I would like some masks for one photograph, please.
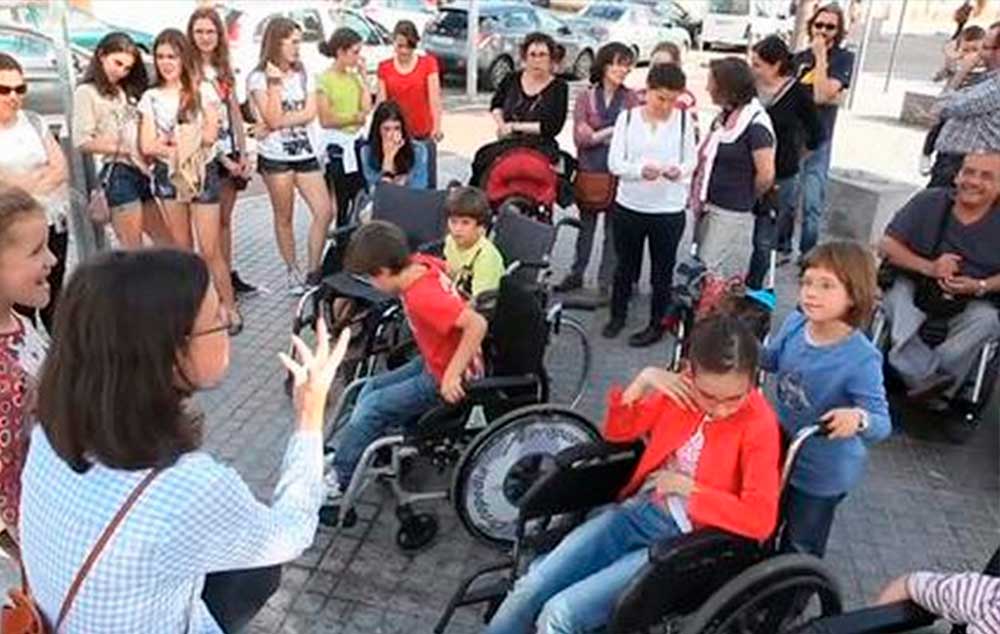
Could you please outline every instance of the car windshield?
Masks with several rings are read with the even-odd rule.
[[[750,15],[750,0],[710,0],[709,12],[717,14],[732,15]]]
[[[554,33],[559,31],[562,28],[566,25],[562,21],[546,11],[537,11],[541,28],[544,32]]]
[[[47,41],[42,38],[16,31],[0,30],[0,52],[6,53],[22,60],[29,59],[47,59],[53,56],[53,50]]]
[[[432,23],[428,27],[428,32],[432,34],[448,36],[456,36],[463,35],[467,32],[468,12],[463,9],[444,9],[439,13],[439,17]],[[479,24],[481,30],[486,30],[490,28],[494,25],[497,17],[495,14],[480,14]]]
[[[615,22],[621,19],[625,12],[625,7],[612,4],[592,4],[586,8],[581,15],[585,18]]]

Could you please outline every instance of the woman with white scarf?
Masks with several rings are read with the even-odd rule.
[[[754,78],[747,63],[735,56],[711,61],[707,89],[714,103],[722,108],[699,151],[698,165],[693,182],[691,199],[697,221],[696,238],[699,244],[699,255],[709,270],[724,277],[745,276],[751,256],[755,201],[772,187],[775,173],[775,137],[769,116],[757,99]]]

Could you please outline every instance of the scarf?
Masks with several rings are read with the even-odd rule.
[[[735,142],[748,128],[753,122],[764,126],[773,138],[775,133],[769,116],[759,101],[754,98],[738,111],[732,124],[727,127],[725,122],[731,113],[724,111],[713,121],[709,133],[699,149],[697,166],[692,181],[691,199],[693,209],[697,214],[701,214],[708,195],[708,189],[719,145],[723,143],[730,144]]]

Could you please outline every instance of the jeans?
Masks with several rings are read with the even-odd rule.
[[[800,240],[800,253],[805,256],[818,242],[820,222],[824,212],[826,203],[826,194],[831,158],[832,145],[830,140],[826,140],[817,147],[802,163],[801,178],[801,185],[803,192],[803,219]]]
[[[212,616],[225,634],[230,634],[242,630],[255,616],[279,587],[281,576],[281,565],[268,567],[211,573],[206,576],[202,594],[202,598]]]
[[[617,261],[614,245],[613,219],[609,213],[580,212],[580,227],[575,246],[575,254],[571,274],[582,278],[590,261],[595,236],[598,223],[603,218],[604,235],[598,274],[598,284],[600,289],[609,289],[613,283],[615,269]]]
[[[801,189],[800,188],[799,174],[777,180],[778,193],[777,242],[776,249],[782,253],[791,253],[795,219],[799,203]]]
[[[618,257],[611,303],[611,315],[613,319],[625,320],[634,282],[638,276],[646,243],[648,240],[651,260],[650,280],[652,288],[652,297],[650,309],[650,325],[658,325],[666,313],[669,303],[672,280],[678,246],[683,233],[686,220],[686,213],[641,213],[616,205],[613,215],[615,247]]]
[[[342,491],[346,491],[356,467],[365,449],[395,424],[406,424],[414,420],[440,403],[436,379],[425,369],[422,357],[418,356],[393,371],[378,375],[368,380],[363,387],[345,428],[335,453],[333,465]]]
[[[755,215],[753,233],[753,251],[746,280],[747,286],[752,289],[761,289],[769,269],[771,251],[774,247],[777,229],[776,214],[772,212]]]
[[[823,558],[836,510],[847,494],[832,496],[817,496],[809,494],[789,484],[786,498],[784,511],[785,523],[781,547],[782,552],[810,554]]]
[[[518,580],[486,628],[486,634],[525,634],[535,631],[539,634],[561,634],[590,632],[608,623],[618,597],[634,576],[649,560],[648,549],[653,543],[682,533],[662,504],[652,503],[646,495],[638,495],[619,505],[614,506],[576,528],[551,552],[535,561],[525,575]]]

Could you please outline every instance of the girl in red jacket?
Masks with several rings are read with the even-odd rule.
[[[646,448],[630,481],[620,494],[621,502],[576,528],[552,552],[533,563],[527,574],[520,578],[487,627],[489,634],[512,634],[536,631],[540,634],[588,632],[607,624],[617,597],[635,574],[648,560],[648,548],[655,542],[702,527],[716,527],[757,540],[768,538],[776,526],[779,492],[779,430],[774,413],[754,383],[760,346],[748,328],[738,318],[719,314],[700,321],[691,332],[689,368],[679,376],[654,367],[643,370],[626,390],[612,389],[604,431],[607,440],[617,442],[646,438]]]

